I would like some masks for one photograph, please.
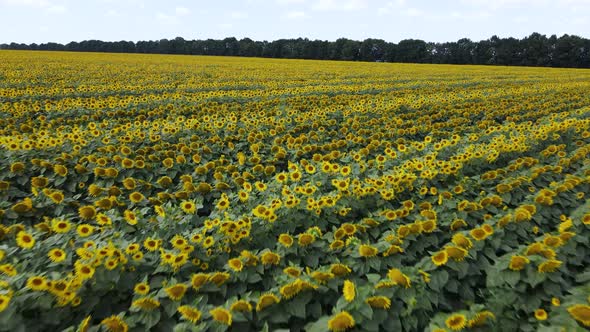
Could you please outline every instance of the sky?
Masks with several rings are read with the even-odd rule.
[[[378,38],[393,42],[411,38],[434,42],[455,41],[463,37],[478,41],[492,36],[521,38],[536,32],[548,35],[574,34],[590,39],[590,0],[338,0],[219,0],[215,1],[187,0],[0,0],[0,43],[17,42],[21,43],[66,42],[96,39],[107,41],[172,39],[178,36],[188,39],[221,39],[226,37],[249,38],[256,40],[271,40],[302,37],[311,39],[332,40],[342,37],[358,40]]]

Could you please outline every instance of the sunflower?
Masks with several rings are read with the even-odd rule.
[[[453,221],[450,226],[451,230],[454,231],[458,230],[460,228],[468,226],[464,219],[457,219]]]
[[[351,328],[355,326],[355,321],[353,317],[347,311],[343,311],[331,317],[331,319],[328,322],[328,330],[337,332],[344,331]]]
[[[154,210],[158,216],[159,215],[160,217],[164,217],[166,216],[166,212],[165,212],[163,207],[160,205],[156,205],[155,207],[154,205]]]
[[[0,312],[3,312],[8,306],[11,300],[11,297],[5,294],[0,294]]]
[[[540,321],[544,321],[546,320],[548,316],[546,311],[543,309],[536,309],[534,313],[535,318]]]
[[[231,312],[226,309],[221,307],[218,307],[211,310],[210,309],[210,313],[212,317],[215,321],[226,325],[231,326],[232,322],[232,317]]]
[[[437,266],[441,266],[446,264],[448,260],[448,254],[446,250],[441,250],[433,255],[431,258],[432,262]]]
[[[260,296],[256,306],[256,311],[261,311],[266,308],[272,305],[280,302],[280,300],[276,295],[269,293]]]
[[[298,244],[303,247],[308,245],[315,241],[315,236],[311,234],[305,233],[298,235]]]
[[[48,253],[48,256],[51,261],[56,263],[64,261],[66,258],[66,254],[64,250],[57,248],[53,248],[55,249],[51,249]]]
[[[63,220],[53,219],[51,222],[51,228],[53,232],[58,233],[67,233],[71,228],[71,224],[67,221]]]
[[[302,289],[301,286],[301,281],[300,279],[296,279],[295,281],[285,285],[280,288],[280,292],[282,297],[285,299],[290,299],[297,295]]]
[[[141,252],[137,252],[133,254],[132,259],[135,261],[141,261],[139,260],[143,259],[143,253]]]
[[[546,246],[553,247],[558,247],[562,245],[563,245],[563,240],[558,236],[549,235],[544,238],[543,242]]]
[[[252,310],[252,306],[248,301],[244,300],[238,300],[231,305],[230,309],[231,311],[244,312],[251,312]]]
[[[166,287],[164,290],[169,298],[174,301],[178,301],[182,299],[184,296],[186,292],[188,287],[184,284],[174,284],[174,285]]]
[[[199,321],[201,317],[201,313],[197,308],[187,305],[183,305],[179,307],[178,306],[177,311],[181,314],[182,318],[194,324],[198,321]]]
[[[79,214],[80,218],[85,220],[89,220],[93,219],[96,215],[96,210],[94,206],[88,205],[87,206],[83,206],[78,209]]]
[[[160,247],[161,241],[150,237],[149,237],[144,240],[143,245],[148,251],[155,251]]]
[[[25,168],[25,164],[22,162],[15,162],[10,165],[10,171],[13,173],[19,173],[23,172]]]
[[[278,242],[285,247],[291,247],[294,242],[293,238],[288,234],[284,233],[279,235]]]
[[[289,176],[292,181],[295,182],[299,181],[302,177],[302,176],[301,172],[296,170],[295,172],[289,173]]]
[[[470,235],[477,241],[480,241],[485,239],[488,235],[484,229],[480,228],[475,228],[470,231]]]
[[[129,194],[129,198],[132,203],[138,203],[144,200],[145,200],[145,196],[139,192],[136,191]]]
[[[31,276],[33,277],[29,277],[26,284],[28,288],[34,291],[43,291],[47,289],[48,287],[46,278],[42,276]]]
[[[136,182],[134,178],[128,177],[129,178],[125,178],[122,183],[125,188],[125,189],[132,190],[136,188]]]
[[[54,191],[49,194],[49,198],[56,204],[59,204],[63,202],[64,198],[65,198],[63,193],[60,191]]]
[[[391,300],[388,298],[384,296],[375,296],[367,298],[365,302],[371,306],[372,308],[385,309],[389,309],[391,305]]]
[[[551,300],[552,305],[557,307],[561,305],[561,300],[559,298],[555,297],[554,296]]]
[[[570,315],[577,321],[581,323],[586,327],[590,327],[590,306],[588,305],[580,304],[576,304],[571,306],[567,308],[567,310]]]
[[[553,259],[549,259],[538,266],[538,272],[543,273],[551,272],[555,272],[562,264],[562,261],[557,260]]]
[[[47,186],[48,184],[48,178],[41,176],[39,177],[33,177],[31,180],[31,185],[35,188],[43,188]]]
[[[215,242],[214,238],[211,236],[207,236],[203,241],[203,247],[206,249],[212,247]]]
[[[57,164],[59,165],[54,165],[53,168],[54,173],[60,176],[64,177],[68,174],[68,170],[65,166],[61,165]]]
[[[84,280],[92,278],[95,272],[95,268],[89,265],[81,263],[75,265],[76,276]]]
[[[495,316],[491,311],[483,310],[485,311],[478,312],[473,318],[469,320],[468,325],[470,328],[477,327],[485,325],[487,321],[491,319],[495,321]]]
[[[191,285],[195,290],[199,290],[199,288],[209,281],[209,274],[203,273],[197,273],[192,275],[191,280]]]
[[[311,277],[319,283],[322,284],[326,283],[329,280],[334,278],[334,274],[326,272],[319,271],[315,271],[311,273]]]
[[[100,186],[98,186],[95,184],[91,184],[90,186],[89,184],[88,191],[89,195],[93,197],[96,197],[102,194],[103,190]]]
[[[330,268],[330,272],[339,277],[345,276],[351,273],[352,272],[351,268],[346,265],[338,263],[334,263],[336,264],[332,264]]]
[[[470,249],[473,245],[471,240],[461,233],[458,233],[453,235],[452,239],[452,243],[462,248],[466,249]]]
[[[447,327],[454,331],[462,330],[466,325],[467,324],[467,320],[464,314],[453,314],[445,320],[445,323]]]
[[[34,246],[35,242],[35,240],[31,234],[30,234],[25,231],[19,231],[16,237],[16,241],[18,246],[24,249],[30,249]]]
[[[183,211],[188,214],[194,214],[196,211],[196,206],[194,202],[190,201],[182,201],[180,205],[182,210]]]
[[[268,251],[261,255],[261,258],[263,265],[278,265],[280,261],[280,257],[278,254]]]
[[[344,247],[344,241],[340,240],[335,240],[334,242],[330,243],[330,249],[332,250],[336,250],[341,248]]]
[[[355,285],[352,281],[348,280],[344,281],[343,289],[343,293],[344,299],[348,302],[352,302],[354,299],[356,295],[356,289]]]
[[[362,244],[364,245],[360,245],[358,249],[359,255],[362,257],[373,257],[377,255],[378,251],[378,249],[370,245],[368,245]]]
[[[92,235],[94,228],[92,225],[86,224],[82,224],[77,227],[77,233],[79,237],[86,237]]]
[[[112,224],[112,221],[110,217],[102,213],[98,213],[96,217],[96,221],[99,225],[104,226],[108,226]]]
[[[148,297],[142,297],[132,302],[132,307],[136,307],[146,311],[151,311],[159,307],[160,307],[161,303],[156,299]]]
[[[237,272],[243,271],[242,270],[244,265],[241,259],[237,258],[233,258],[229,260],[228,261],[228,266],[233,270]]]
[[[17,271],[15,267],[11,264],[9,263],[4,264],[0,265],[0,273],[4,274],[10,277],[16,276],[17,275]]]
[[[219,287],[225,283],[230,277],[230,274],[225,272],[216,272],[211,275],[210,275],[208,280],[214,283]]]
[[[301,271],[299,268],[290,266],[291,267],[285,267],[287,268],[283,269],[283,272],[288,275],[295,278],[299,277],[301,275]]]
[[[9,189],[10,187],[10,182],[6,181],[0,181],[0,191],[5,191]]]
[[[33,207],[31,198],[27,197],[26,196],[23,200],[17,203],[11,207],[12,210],[17,213],[25,213],[32,210]]]
[[[539,242],[537,242],[530,244],[527,248],[527,249],[525,253],[527,256],[536,255],[542,253],[544,249],[544,244]]]
[[[140,283],[137,283],[134,287],[134,293],[140,295],[145,295],[150,292],[150,288],[148,284],[144,282]]]
[[[170,242],[175,248],[180,250],[181,249],[185,247],[188,243],[188,242],[182,235],[176,234],[170,241]]]
[[[443,250],[445,250],[449,258],[450,257],[454,259],[452,260],[459,261],[463,261],[466,256],[468,255],[468,251],[463,248],[455,246],[448,246]]]
[[[390,280],[397,285],[407,288],[411,287],[411,282],[408,276],[404,274],[400,270],[396,268],[393,268],[389,270],[387,275]]]
[[[62,296],[66,292],[68,287],[68,283],[64,280],[62,279],[58,279],[60,280],[55,280],[50,282],[49,285],[49,292],[56,296]]]
[[[138,221],[135,212],[129,210],[125,210],[124,213],[124,220],[130,225],[136,225]]]
[[[106,318],[101,321],[101,325],[105,327],[108,332],[127,332],[129,328],[127,323],[125,323],[123,319],[121,317],[114,315],[111,316]]]
[[[509,269],[513,270],[514,271],[519,271],[523,269],[524,269],[525,265],[529,263],[530,261],[527,257],[519,255],[513,255],[511,258],[509,265]]]

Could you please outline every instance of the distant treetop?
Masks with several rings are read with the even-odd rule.
[[[128,41],[106,42],[98,40],[87,40],[80,42],[71,42],[65,45],[57,43],[29,44],[0,44],[0,49],[95,52],[174,54],[232,56],[302,59],[363,61],[418,63],[502,65],[590,68],[590,39],[566,34],[560,37],[554,35],[547,37],[538,33],[534,33],[522,39],[493,37],[477,42],[465,38],[452,42],[436,43],[413,39],[403,40],[396,44],[379,39],[369,39],[358,41],[342,38],[335,41],[311,40],[306,38],[290,39],[281,39],[273,41],[254,41],[248,38],[238,40],[233,37],[220,40],[209,39],[205,40],[186,40],[181,37],[169,40],[163,39],[156,41]]]

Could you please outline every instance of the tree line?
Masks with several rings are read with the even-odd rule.
[[[181,37],[151,41],[124,41],[108,42],[97,40],[88,40],[63,44],[56,43],[28,44],[16,43],[0,44],[0,49],[66,51],[175,54],[257,57],[301,59],[395,62],[411,63],[462,64],[504,65],[527,66],[590,68],[590,39],[566,34],[560,37],[553,35],[549,37],[536,33],[522,39],[493,37],[478,42],[465,38],[452,42],[437,43],[414,39],[403,40],[396,44],[379,39],[368,39],[361,41],[341,38],[334,41],[310,40],[306,38],[290,39],[281,39],[273,41],[255,41],[249,38],[237,39],[233,37],[220,40],[211,39],[203,40],[186,40]]]

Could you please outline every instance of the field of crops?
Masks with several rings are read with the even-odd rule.
[[[309,61],[182,56],[0,51],[0,331],[258,331],[263,330],[356,331],[536,331],[583,330],[590,325],[590,70]]]

